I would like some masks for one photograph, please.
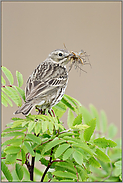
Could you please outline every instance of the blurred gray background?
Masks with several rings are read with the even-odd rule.
[[[90,61],[92,65],[92,69],[87,65],[82,68],[88,72],[86,73],[78,71],[73,68],[69,74],[69,79],[68,86],[65,93],[75,98],[81,102],[81,104],[89,109],[89,104],[93,104],[99,111],[103,109],[106,112],[109,124],[112,123],[116,124],[119,130],[117,136],[121,137],[121,61],[121,2],[2,2],[2,65],[8,68],[15,77],[16,70],[22,73],[24,78],[24,84],[22,88],[24,89],[27,80],[29,76],[38,64],[42,62],[53,49],[63,48],[63,42],[67,46],[68,50],[80,51],[82,49],[90,55]],[[11,122],[11,118],[14,117],[13,113],[18,107],[14,104],[13,108],[10,107],[6,108],[2,106],[2,129],[4,129],[6,124],[7,123]],[[18,115],[18,117],[22,117],[22,115]],[[15,79],[15,85],[16,83],[16,77]],[[66,118],[62,120],[66,120]]]

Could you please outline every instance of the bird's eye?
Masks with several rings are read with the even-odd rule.
[[[62,53],[59,53],[59,56],[62,56]]]

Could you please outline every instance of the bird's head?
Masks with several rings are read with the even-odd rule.
[[[58,49],[53,51],[49,54],[48,58],[52,59],[52,61],[56,63],[56,62],[60,64],[65,65],[69,62],[71,57],[73,54],[66,50],[60,49]]]

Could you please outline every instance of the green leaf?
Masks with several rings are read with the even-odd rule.
[[[4,134],[3,137],[18,136],[24,136],[26,135],[22,132],[18,132],[20,131],[16,132],[12,132]]]
[[[1,77],[1,81],[2,85],[6,85],[6,82],[4,78],[3,77],[2,75]]]
[[[48,143],[47,143],[42,152],[45,152],[49,150],[57,145],[62,143],[66,141],[62,139],[59,139],[57,136],[56,138]]]
[[[69,136],[76,135],[76,133],[72,132],[64,132],[66,133],[59,134],[59,138],[61,138],[65,136]]]
[[[43,133],[47,131],[47,127],[48,123],[47,121],[42,121],[42,131]]]
[[[13,101],[17,106],[21,106],[22,104],[22,103],[21,99],[16,90],[12,87],[7,86],[4,88],[2,87],[3,92],[11,98],[12,101],[13,99]]]
[[[35,167],[34,168],[34,173],[37,175],[42,176],[43,174],[43,172],[42,172],[38,169]]]
[[[20,147],[15,146],[11,145],[12,146],[7,146],[4,150],[5,153],[8,154],[16,154],[20,151]]]
[[[79,109],[79,113],[82,113],[82,117],[83,117],[85,123],[87,124],[92,118],[91,114],[90,113],[84,106],[80,106]]]
[[[55,130],[58,130],[59,128],[58,123],[58,119],[56,117],[52,117],[54,122],[55,128]]]
[[[57,110],[58,109],[62,111],[66,111],[67,108],[66,105],[61,102],[60,102],[54,106]]]
[[[67,124],[69,128],[71,128],[73,124],[74,119],[74,115],[72,111],[69,109],[68,113]]]
[[[56,181],[56,180],[55,178],[53,182],[73,182],[75,181],[71,179],[67,179]],[[53,179],[52,178],[52,180],[53,180]]]
[[[68,148],[70,149],[67,149],[63,155],[63,159],[64,161],[68,159],[71,155],[73,152],[73,148]]]
[[[70,145],[66,143],[61,145],[57,148],[57,149],[55,153],[55,158],[57,158],[62,155],[65,150],[70,147]]]
[[[23,169],[21,165],[17,163],[16,162],[15,169],[18,177],[21,181],[23,178]]]
[[[77,179],[77,176],[74,174],[69,172],[56,171],[52,173],[54,174],[53,175],[60,177],[69,178],[73,179]]]
[[[19,88],[20,87],[23,85],[23,77],[21,73],[17,71],[16,70],[16,75]]]
[[[81,143],[79,144],[72,144],[73,147],[77,147],[83,149],[83,150],[91,155],[93,155],[93,152],[86,144],[82,143],[84,144]]]
[[[103,152],[99,149],[97,148],[95,152],[96,153],[96,157],[100,160],[104,162],[109,163],[110,161],[109,157]]]
[[[14,81],[12,73],[5,67],[3,65],[1,68],[8,80],[11,85],[12,85]]]
[[[70,102],[71,104],[72,105],[76,107],[77,108],[78,107],[75,101],[75,99],[74,99],[68,95],[64,94],[64,99]],[[80,105],[81,105],[81,104],[80,103]]]
[[[27,149],[32,156],[35,156],[35,154],[32,148],[28,142],[24,141],[24,144]]]
[[[51,121],[50,123],[49,121],[48,126],[48,127],[50,134],[53,134],[53,127],[54,127]]]
[[[20,95],[25,102],[25,91],[17,86],[13,86],[17,91]]]
[[[84,133],[84,137],[85,141],[89,141],[91,137],[94,132],[96,125],[96,118],[92,119],[89,123],[88,121],[87,125],[90,126],[89,128],[85,129]]]
[[[73,157],[78,164],[82,166],[83,160],[83,154],[78,150],[74,149]]]
[[[9,182],[12,182],[13,180],[12,176],[7,166],[2,162],[1,163],[1,169],[6,178]]]
[[[54,165],[57,167],[57,171],[61,170],[65,171],[64,170],[66,171],[70,171],[75,174],[76,174],[74,166],[73,162],[72,164],[71,161],[67,161],[65,162],[58,162]],[[69,167],[68,165],[69,163]]]
[[[58,116],[59,118],[60,119],[63,115],[65,112],[65,110],[61,110],[56,107],[57,106],[53,106],[52,108],[55,114],[55,116]],[[67,108],[66,105],[65,107]],[[63,103],[63,105],[64,105],[64,104]]]
[[[94,167],[97,168],[101,167],[100,163],[93,157],[90,157],[89,160],[89,164]]]
[[[8,105],[8,103],[6,99],[3,94],[3,92],[1,92],[2,96],[1,97],[1,102],[6,108]]]
[[[39,144],[41,144],[41,139],[40,138],[35,136],[36,135],[31,134],[27,134],[26,137],[30,139],[36,143]]]
[[[73,101],[77,104],[79,105],[77,106],[81,106],[81,103],[76,99],[65,94],[64,95],[64,96],[69,98],[73,100],[71,101]]]
[[[123,168],[122,167],[122,161],[121,160],[114,163],[114,165],[119,169]]]
[[[108,138],[110,138],[110,139],[114,138],[117,133],[117,128],[114,124],[110,124],[108,130]]]
[[[107,118],[106,114],[102,109],[101,111],[101,129],[102,133],[105,133],[107,130]]]
[[[23,168],[24,176],[25,180],[29,182],[30,180],[30,175],[26,167],[24,165]]]
[[[17,146],[22,144],[22,140],[21,139],[17,139],[13,138],[13,139],[8,140],[3,143],[2,144],[1,146],[12,144],[16,146],[17,144]]]
[[[96,118],[97,128],[98,131],[100,131],[100,126],[99,115],[97,110],[91,103],[90,106],[89,106],[92,113],[93,118]]]
[[[42,127],[42,126],[41,122],[37,122],[35,126],[35,132],[37,136],[40,132]]]
[[[67,106],[69,108],[74,111],[75,111],[74,107],[63,97],[61,100],[61,102]]]
[[[111,147],[115,147],[117,145],[114,141],[105,139],[105,137],[101,138],[98,138],[94,140],[94,144],[98,146],[99,147],[104,148]]]
[[[18,120],[12,123],[14,124],[10,127],[13,128],[17,127],[21,125],[22,125],[23,122],[25,122],[25,119],[20,119],[22,120]]]
[[[17,154],[9,154],[6,156],[6,160],[5,163],[7,164],[11,164],[15,163],[17,156]]]
[[[82,114],[80,114],[74,119],[73,124],[73,126],[78,125],[82,123]]]
[[[89,126],[88,125],[84,125],[81,124],[73,126],[72,125],[71,129],[81,130],[89,128]]]
[[[31,132],[35,126],[36,124],[36,122],[32,121],[30,122],[29,123],[28,128],[28,132]]]
[[[114,163],[115,167],[113,174],[114,172],[114,176],[120,176],[121,175],[122,176],[122,161],[121,160]],[[122,179],[122,177],[120,178]]]
[[[5,102],[3,100],[7,100],[6,101],[12,108],[13,105],[11,101],[5,94],[6,93],[1,92],[1,97],[3,102],[3,103]],[[3,99],[3,98],[4,98],[5,99]],[[4,105],[5,104],[3,104],[3,105]],[[7,104],[7,106],[8,106],[8,105]]]
[[[24,150],[22,148],[21,150],[22,161],[22,165],[25,163],[26,159],[26,155]]]

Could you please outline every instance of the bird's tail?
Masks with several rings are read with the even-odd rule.
[[[33,105],[29,103],[26,103],[22,105],[14,114],[18,114],[21,113],[26,116],[27,116],[32,109],[33,107]]]

